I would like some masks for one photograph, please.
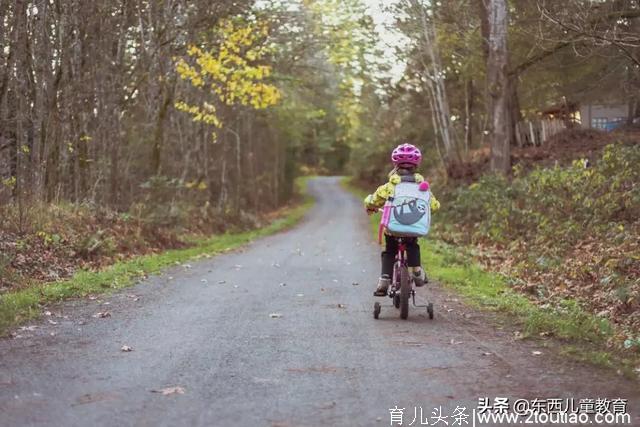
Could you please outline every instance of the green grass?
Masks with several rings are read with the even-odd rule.
[[[510,289],[504,276],[484,270],[468,256],[463,253],[464,249],[456,248],[441,241],[427,240],[422,243],[422,262],[430,276],[450,287],[465,298],[466,302],[473,306],[515,315],[522,326],[522,331],[525,336],[537,335],[541,333],[548,334],[564,339],[602,343],[614,332],[607,321],[583,311],[575,301],[565,300],[557,307],[542,307],[535,304],[524,296]]]
[[[482,309],[506,314],[510,321],[519,326],[524,337],[533,337],[541,335],[558,337],[566,344],[563,353],[576,356],[574,358],[605,366],[613,366],[614,359],[627,371],[629,366],[633,366],[634,361],[623,359],[603,350],[607,339],[613,336],[613,329],[608,322],[581,309],[577,302],[569,300],[563,301],[558,307],[544,307],[536,305],[523,295],[511,289],[508,284],[508,278],[502,275],[484,270],[469,253],[469,248],[455,247],[437,239],[437,232],[421,242],[421,251],[422,263],[429,276],[459,294],[468,305]],[[342,182],[342,186],[364,200],[366,193],[356,186],[346,177]],[[377,239],[379,214],[371,216],[371,226]],[[434,221],[438,220],[435,212]]]
[[[258,238],[272,234],[295,225],[313,205],[313,199],[306,194],[307,177],[296,180],[296,187],[304,197],[301,203],[285,212],[282,217],[263,228],[241,233],[226,234],[192,240],[192,246],[184,249],[170,250],[156,254],[137,257],[126,261],[118,262],[100,271],[79,271],[69,279],[48,284],[40,284],[0,296],[0,336],[5,335],[10,327],[23,323],[40,315],[42,305],[61,301],[68,298],[86,296],[91,294],[108,293],[131,285],[147,275],[159,272],[164,268],[190,260],[222,253],[246,244]]]

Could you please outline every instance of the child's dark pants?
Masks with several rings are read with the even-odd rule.
[[[395,260],[398,250],[399,242],[397,237],[385,235],[385,241],[386,245],[385,249],[382,253],[382,275],[386,275],[392,277]],[[420,248],[416,238],[402,238],[405,245],[407,254],[407,263],[409,267],[418,267],[421,265],[420,258]]]

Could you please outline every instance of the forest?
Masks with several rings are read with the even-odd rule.
[[[399,143],[412,142],[424,150],[424,171],[443,200],[445,219],[438,236],[451,244],[480,246],[487,265],[503,264],[506,251],[517,288],[545,303],[556,297],[583,298],[584,306],[622,325],[615,343],[640,349],[640,267],[639,262],[640,166],[637,125],[640,114],[640,6],[634,0],[457,0],[445,1],[401,0],[384,2],[357,0],[137,0],[0,0],[0,289],[5,292],[69,277],[80,268],[96,269],[131,256],[189,246],[192,237],[261,228],[300,199],[295,190],[296,177],[311,175],[343,175],[369,187],[383,182],[389,169],[388,152]],[[578,106],[619,103],[628,111],[611,133],[596,129]],[[547,119],[556,131],[537,142],[533,127]],[[548,247],[558,234],[568,236],[562,245]],[[578,264],[564,268],[567,258]]]
[[[409,0],[386,5],[385,11],[395,18],[389,24],[402,40],[388,57],[366,4],[356,0],[225,2],[121,0],[86,3],[66,0],[2,1],[0,112],[1,206],[19,205],[24,210],[37,203],[85,203],[127,212],[137,204],[208,203],[209,209],[254,212],[275,208],[290,197],[292,177],[310,170],[374,178],[382,166],[386,151],[400,141],[415,141],[424,147],[434,168],[443,167],[449,176],[458,176],[472,149],[490,145],[492,170],[510,172],[509,145],[516,145],[515,125],[527,115],[533,116],[553,104],[617,97],[630,108],[629,123],[638,115],[638,7],[634,1],[569,2],[462,0],[430,4]],[[401,76],[391,76],[387,71],[396,62],[407,64]],[[242,186],[244,182],[260,182],[259,186]]]

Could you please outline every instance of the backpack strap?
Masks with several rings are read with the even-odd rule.
[[[388,198],[383,207],[381,218],[378,231],[378,241],[380,245],[382,242],[382,238],[384,231],[388,226],[393,206],[394,197],[392,196]]]

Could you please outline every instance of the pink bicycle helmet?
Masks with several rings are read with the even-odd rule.
[[[393,150],[391,157],[393,164],[397,166],[401,164],[410,164],[414,166],[418,166],[421,163],[422,157],[421,151],[418,148],[411,144],[406,143],[400,145]]]

